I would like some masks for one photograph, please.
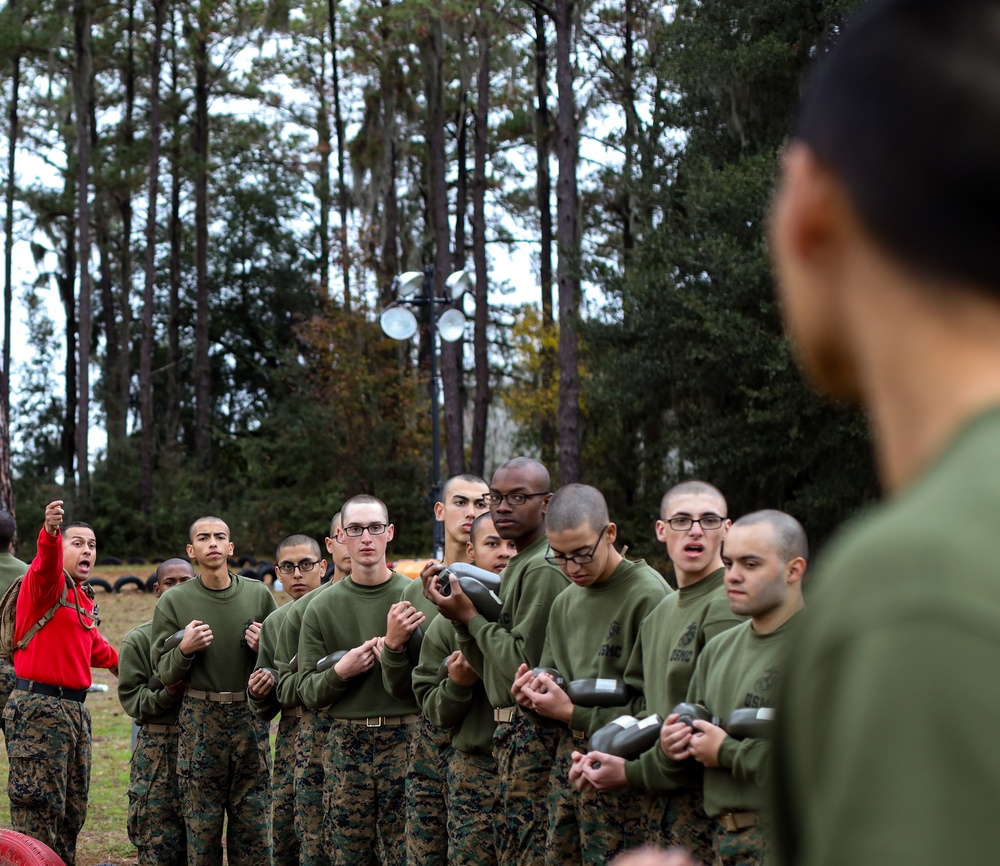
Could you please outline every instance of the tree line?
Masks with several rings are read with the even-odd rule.
[[[288,530],[320,532],[343,498],[372,491],[396,507],[397,553],[428,548],[428,355],[434,346],[425,326],[412,350],[381,335],[377,313],[395,299],[394,275],[430,267],[440,296],[448,273],[464,269],[475,276],[474,310],[466,338],[440,347],[446,474],[486,471],[513,446],[539,456],[561,484],[582,479],[604,489],[634,552],[652,552],[649,528],[663,490],[681,476],[703,475],[729,493],[734,514],[764,505],[789,509],[820,539],[876,491],[864,426],[854,412],[818,402],[802,382],[780,329],[763,239],[768,199],[804,70],[836,30],[853,0],[766,0],[762,3],[547,0],[383,0],[373,5],[344,0],[77,0],[59,11],[36,0],[8,0],[0,18],[6,151],[4,351],[0,396],[0,503],[35,517],[58,484],[68,491],[73,514],[91,519],[105,548],[170,553],[196,513],[219,510],[248,549],[264,550]],[[510,303],[497,291],[526,283],[496,266],[513,249],[530,251],[530,303]],[[37,276],[31,284],[14,283],[13,242],[31,249]],[[26,357],[11,393],[12,340]],[[26,329],[10,319],[15,294],[26,312]],[[97,452],[89,438],[98,427],[107,445]],[[48,312],[55,291],[62,314]]]

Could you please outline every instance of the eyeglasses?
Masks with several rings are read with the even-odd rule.
[[[292,575],[297,568],[301,573],[306,574],[312,572],[315,567],[319,564],[319,561],[303,560],[298,563],[286,561],[278,564],[277,569],[281,574]]]
[[[664,521],[669,525],[671,529],[678,531],[684,531],[690,529],[696,522],[704,530],[708,531],[720,529],[727,518],[716,515],[705,515],[701,518],[681,517],[675,517]]]
[[[506,499],[510,506],[519,506],[525,504],[528,498],[549,495],[550,491],[535,493],[513,493],[507,494],[489,493],[484,497],[486,502],[490,505],[499,505]]]
[[[356,525],[349,525],[343,528],[344,533],[350,537],[359,537],[367,530],[371,536],[381,535],[386,531],[388,524],[382,523],[374,523],[366,526]]]
[[[610,525],[610,522],[600,531],[598,539],[590,550],[586,553],[568,556],[552,553],[550,547],[544,558],[548,562],[553,565],[563,565],[567,563],[573,563],[579,565],[585,565],[591,563],[604,537],[606,531]]]

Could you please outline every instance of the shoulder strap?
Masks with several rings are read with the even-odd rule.
[[[78,620],[83,627],[88,630],[95,628],[101,622],[96,615],[82,609],[76,601],[72,603],[68,601],[68,592],[71,580],[66,576],[62,592],[57,602],[27,631],[22,639],[15,645],[15,649],[23,651],[37,633],[53,618],[59,607],[67,607],[76,611]],[[84,617],[90,619],[89,623],[84,622]]]

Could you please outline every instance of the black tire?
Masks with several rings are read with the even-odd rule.
[[[114,591],[112,585],[105,579],[98,577],[88,578],[84,583],[87,585],[102,589],[106,592],[111,593]]]
[[[240,576],[252,579],[259,579],[256,569],[250,567],[246,567],[237,572]]]
[[[264,581],[269,577],[273,580],[275,577],[275,565],[269,561],[258,561],[257,568],[257,576],[259,580]]]
[[[245,554],[237,557],[237,562],[244,567],[256,567],[258,564],[258,560],[251,555]]]
[[[120,558],[113,556],[106,556],[98,560],[96,564],[99,566],[119,566],[123,564]]]
[[[151,564],[157,565],[165,561],[166,561],[166,557],[158,556],[150,560]]]
[[[120,593],[122,589],[128,586],[135,586],[139,592],[146,592],[146,584],[142,579],[135,575],[123,575],[116,580],[113,587],[115,593]]]
[[[326,583],[332,580],[335,573],[335,566],[332,562],[328,565],[325,573],[321,579],[321,583]]]
[[[156,572],[148,576],[145,581],[146,592],[153,592],[156,582]]]
[[[132,565],[146,565],[147,561],[143,557],[137,556],[131,556],[127,558],[127,564]]]

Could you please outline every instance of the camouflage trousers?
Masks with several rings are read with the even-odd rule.
[[[269,862],[271,854],[270,809],[271,753],[269,739],[269,724],[256,718],[245,702],[229,703],[210,702],[185,696],[180,708],[177,765],[181,807],[186,827],[189,866],[221,866],[223,822],[228,818],[226,829],[227,862],[232,866],[256,866]]]
[[[681,788],[669,794],[661,795],[649,795],[647,799],[647,821],[643,831],[648,844],[657,844],[666,848],[680,847],[689,851],[696,860],[708,864],[714,860],[714,838],[717,822],[707,816],[704,811],[702,790],[693,788]]]
[[[538,728],[527,718],[518,713],[511,722],[498,724],[494,736],[494,751],[497,761],[498,775],[499,821],[495,832],[499,866],[539,866],[543,865],[548,817],[547,803],[548,779],[558,736],[558,730]]]
[[[422,718],[420,722],[412,725],[409,761],[405,779],[406,813],[405,833],[408,864],[412,866],[444,866],[448,861],[449,836],[448,829],[447,774],[448,760],[452,751],[450,732],[434,725]]]
[[[52,848],[68,866],[74,866],[77,837],[86,819],[91,765],[91,719],[89,711],[83,703],[14,689],[3,712],[6,725],[9,765],[8,791],[13,829],[37,839]]]
[[[496,866],[495,824],[498,820],[497,765],[493,756],[453,750],[447,768],[448,818],[448,866]]]
[[[373,727],[333,720],[324,753],[324,837],[327,854],[333,866],[368,866],[380,861],[385,866],[406,866],[405,825],[405,779],[411,724]],[[378,843],[382,845],[382,857],[377,857]]]
[[[577,791],[569,780],[573,750],[582,751],[582,741],[575,739],[571,731],[561,731],[549,778],[548,799],[548,829],[546,839],[545,862],[551,866],[580,862],[588,866],[602,866],[623,850],[641,844],[643,811],[640,795],[632,789],[607,792]]]
[[[272,805],[271,818],[273,849],[272,854],[272,866],[299,866],[299,845],[295,830],[295,814],[294,787],[296,738],[300,717],[291,713],[282,713],[277,732],[272,780]]]
[[[129,806],[127,831],[129,839],[138,850],[138,866],[183,866],[187,863],[184,819],[180,809],[178,782],[176,773],[177,733],[152,733],[144,727],[139,730],[135,749],[132,755],[128,790]]]
[[[765,826],[760,824],[735,832],[730,832],[717,823],[714,835],[714,858],[711,862],[715,866],[763,866],[767,856],[767,838]]]
[[[2,717],[2,710],[5,707],[10,695],[15,687],[17,677],[12,663],[4,658],[0,658],[0,732],[4,731],[5,723]]]
[[[305,709],[299,723],[296,735],[294,774],[294,829],[299,843],[300,863],[304,866],[329,866],[330,862],[325,850],[323,835],[324,813],[324,770],[323,761],[325,748],[332,720],[327,707],[316,710]]]

